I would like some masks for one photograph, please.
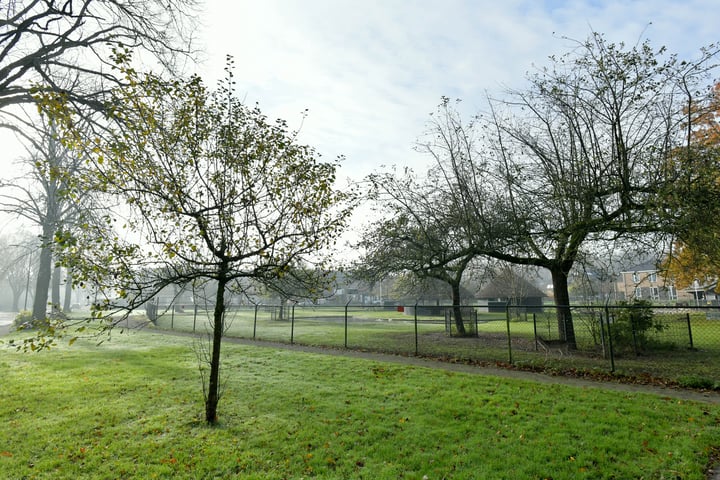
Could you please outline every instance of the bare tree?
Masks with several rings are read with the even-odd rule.
[[[124,81],[115,66],[117,61],[133,49],[140,56],[149,56],[165,70],[175,70],[178,62],[190,57],[190,22],[195,4],[194,0],[146,1],[116,0],[33,0],[25,1],[5,0],[0,3],[3,18],[0,22],[0,127],[10,128],[23,137],[32,158],[29,162],[36,186],[17,179],[3,185],[2,204],[4,209],[30,219],[42,226],[40,264],[33,310],[33,318],[45,319],[52,266],[52,243],[70,204],[65,186],[68,180],[58,177],[58,163],[63,156],[62,148],[47,129],[50,125],[23,110],[10,107],[57,99],[84,117],[88,127],[95,122],[94,111],[103,114],[110,89]],[[35,127],[44,123],[45,130],[39,136]],[[19,194],[18,202],[11,200]],[[59,302],[59,293],[54,300]]]
[[[48,294],[54,276],[51,314],[58,315],[61,311],[60,291],[61,271],[54,262],[55,243],[63,241],[72,230],[94,220],[94,209],[104,210],[97,206],[97,196],[75,180],[86,166],[79,156],[62,145],[57,136],[57,131],[53,122],[43,118],[44,123],[36,125],[37,137],[26,137],[33,140],[28,150],[28,156],[24,161],[30,172],[22,177],[0,182],[0,210],[40,227],[36,248],[39,252],[32,316],[35,321],[44,321],[47,316]]]
[[[33,271],[37,270],[34,264],[34,253],[36,249],[35,240],[29,233],[20,232],[12,235],[0,237],[0,248],[3,252],[3,256],[0,260],[0,276],[8,282],[12,295],[12,311],[19,311],[20,305],[20,298],[24,292],[28,298]]]
[[[446,98],[433,122],[435,135],[426,145],[444,174],[446,193],[465,228],[475,228],[469,233],[478,253],[516,264],[543,267],[551,272],[558,315],[559,335],[574,349],[575,337],[569,303],[568,276],[586,244],[674,230],[673,217],[665,215],[667,185],[678,179],[669,159],[677,146],[687,142],[688,123],[694,121],[687,108],[693,97],[707,92],[707,74],[714,66],[717,49],[713,46],[703,49],[697,61],[681,61],[661,49],[654,51],[647,42],[630,47],[608,43],[601,34],[593,33],[587,41],[578,42],[568,54],[551,58],[551,66],[530,75],[527,90],[509,92],[506,98],[489,101],[489,112],[464,123]]]
[[[191,23],[195,0],[136,1],[132,0],[1,0],[0,6],[0,111],[7,113],[6,106],[33,103],[39,89],[61,95],[71,104],[81,108],[102,109],[107,91],[124,80],[113,67],[110,50],[126,48],[145,52],[166,69],[175,69],[179,53],[182,58],[190,53]]]
[[[367,281],[380,281],[389,274],[409,272],[421,279],[437,279],[449,287],[456,329],[461,336],[466,333],[462,312],[461,284],[466,270],[477,254],[469,240],[464,223],[455,215],[457,211],[450,206],[443,190],[438,188],[437,170],[430,171],[428,178],[416,178],[410,170],[406,170],[400,175],[389,173],[371,175],[368,179],[371,186],[371,195],[384,213],[384,218],[375,222],[368,228],[357,246],[365,252],[355,265],[355,274]]]

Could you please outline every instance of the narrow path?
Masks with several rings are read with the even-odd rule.
[[[16,315],[18,313],[8,312],[0,312],[0,336],[7,335],[10,331]]]

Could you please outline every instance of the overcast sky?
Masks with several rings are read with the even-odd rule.
[[[486,92],[498,96],[506,87],[523,87],[525,72],[547,64],[548,55],[566,53],[572,44],[563,37],[586,40],[591,30],[604,33],[610,41],[633,44],[648,38],[656,48],[662,45],[684,58],[694,58],[701,47],[720,39],[720,0],[570,0],[205,0],[195,34],[206,59],[198,70],[211,85],[222,75],[226,54],[235,56],[238,94],[249,103],[257,102],[268,117],[287,119],[291,128],[300,128],[304,109],[310,112],[302,127],[301,142],[314,146],[328,160],[343,154],[346,158],[339,177],[357,180],[385,165],[408,165],[423,171],[429,160],[412,150],[416,139],[423,133],[427,119],[443,95],[461,99],[465,114],[481,111]],[[14,148],[11,134],[0,132],[3,155],[1,176],[10,177],[15,172],[11,163],[22,151]]]
[[[700,47],[720,39],[720,3],[716,0],[620,0],[616,1],[590,0],[435,0],[208,0],[199,39],[206,50],[206,61],[201,70],[209,81],[221,75],[226,53],[235,56],[238,94],[250,103],[258,102],[267,116],[284,118],[293,127],[300,127],[303,109],[310,112],[302,127],[301,141],[317,148],[327,160],[345,154],[343,176],[359,179],[383,165],[408,165],[423,169],[428,160],[413,151],[413,144],[422,133],[428,117],[443,96],[462,99],[465,112],[474,113],[481,110],[486,92],[497,95],[507,87],[522,87],[526,71],[547,64],[548,55],[566,53],[572,44],[562,37],[585,40],[592,29],[605,34],[610,41],[632,44],[648,38],[656,48],[664,45],[684,59],[696,57]]]

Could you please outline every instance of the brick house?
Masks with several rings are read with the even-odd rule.
[[[658,270],[654,263],[646,262],[632,267],[620,273],[616,286],[618,298],[627,300],[638,299],[644,299],[660,303],[698,305],[717,304],[719,296],[714,290],[717,285],[717,281],[702,284],[696,281],[693,285],[685,289],[677,289],[671,280],[664,277]]]

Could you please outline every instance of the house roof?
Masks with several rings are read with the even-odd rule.
[[[495,278],[478,292],[477,298],[481,299],[504,298],[530,298],[545,297],[546,294],[526,280],[518,276],[510,274],[503,274]]]
[[[658,268],[656,263],[652,261],[648,261],[636,265],[622,271],[621,273],[647,272],[657,272]]]

